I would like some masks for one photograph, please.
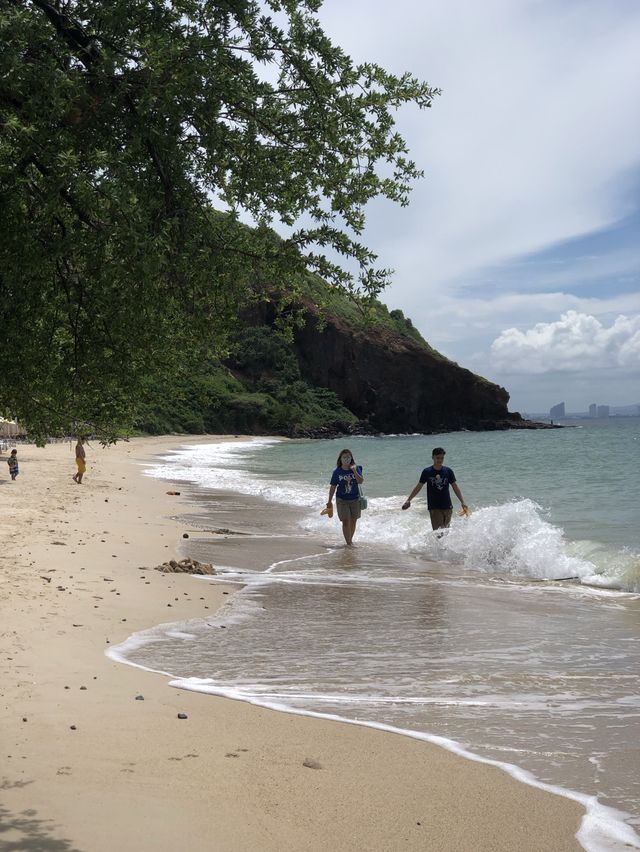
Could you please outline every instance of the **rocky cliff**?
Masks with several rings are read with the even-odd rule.
[[[506,390],[449,361],[413,339],[390,329],[379,326],[355,328],[335,316],[327,317],[325,327],[320,331],[316,314],[308,314],[305,326],[296,332],[294,345],[303,376],[311,383],[332,389],[360,419],[368,422],[375,430],[387,433],[436,432],[462,429],[479,430],[514,427],[523,424],[519,414],[509,414],[507,407],[509,396]]]
[[[316,306],[309,302],[305,307],[305,325],[294,332],[294,349],[302,376],[311,384],[332,390],[359,419],[361,428],[387,433],[437,432],[464,429],[481,431],[498,429],[531,428],[534,424],[507,410],[509,395],[506,390],[448,360],[431,348],[416,333],[412,336],[380,323],[355,324],[339,314],[324,312],[321,320]],[[267,306],[258,321],[267,324],[273,324],[274,317]]]

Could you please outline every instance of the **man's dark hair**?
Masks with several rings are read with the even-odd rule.
[[[438,455],[445,455],[445,451],[442,447],[437,447],[432,450],[432,457]]]

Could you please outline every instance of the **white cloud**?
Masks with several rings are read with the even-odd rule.
[[[382,0],[369,0],[365,13],[357,0],[325,0],[319,15],[337,42],[358,59],[375,59],[396,72],[408,70],[444,90],[429,112],[401,109],[397,118],[414,158],[426,173],[426,179],[416,186],[406,211],[384,203],[371,205],[366,240],[379,254],[381,265],[393,267],[397,273],[385,299],[413,316],[429,298],[439,298],[445,285],[452,297],[459,285],[482,270],[612,225],[632,212],[629,174],[640,164],[640,113],[635,106],[640,100],[640,76],[636,71],[640,38],[640,4],[628,2],[609,4],[587,0],[559,4],[553,0],[448,0],[398,0],[391,6]]]
[[[471,369],[482,371],[490,367],[488,360],[490,344],[508,327],[515,327],[523,331],[539,322],[553,323],[560,316],[570,311],[595,316],[601,323],[610,324],[619,314],[640,315],[640,292],[613,295],[607,298],[583,298],[564,292],[530,293],[510,292],[491,295],[487,292],[462,299],[446,291],[436,300],[428,300],[408,315],[432,345],[454,360],[459,360]]]
[[[514,328],[505,329],[491,345],[490,357],[493,367],[508,374],[529,374],[564,371],[579,372],[616,368],[640,370],[640,314],[633,316],[619,315],[610,327],[606,327],[594,316],[569,310],[557,322],[539,323],[524,332]]]

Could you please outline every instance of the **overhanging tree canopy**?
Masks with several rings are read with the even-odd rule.
[[[164,373],[171,382],[190,360],[221,351],[240,307],[265,294],[263,284],[293,294],[303,275],[314,270],[333,284],[375,295],[385,283],[385,272],[374,269],[375,256],[356,240],[364,225],[364,205],[381,195],[405,205],[411,183],[419,174],[394,126],[393,110],[406,102],[428,107],[437,91],[407,75],[396,77],[374,64],[357,65],[327,38],[314,15],[321,2],[284,0],[109,0],[0,0],[0,215],[3,229],[0,244],[0,350],[4,380],[0,385],[0,411],[20,417],[37,438],[80,422],[108,435],[125,425],[152,374]],[[355,279],[325,254],[356,261],[361,273]],[[287,225],[291,236],[279,239],[270,228],[273,223]],[[251,229],[238,222],[242,214],[257,225]]]

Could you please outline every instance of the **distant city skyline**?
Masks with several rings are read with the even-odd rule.
[[[579,407],[575,409],[570,409],[564,401],[560,401],[550,406],[547,410],[532,410],[520,412],[527,415],[534,414],[540,415],[544,413],[551,417],[562,418],[566,416],[580,416],[594,418],[599,418],[613,416],[640,416],[640,403],[634,403],[618,406],[614,406],[604,403],[593,402],[583,407]]]

